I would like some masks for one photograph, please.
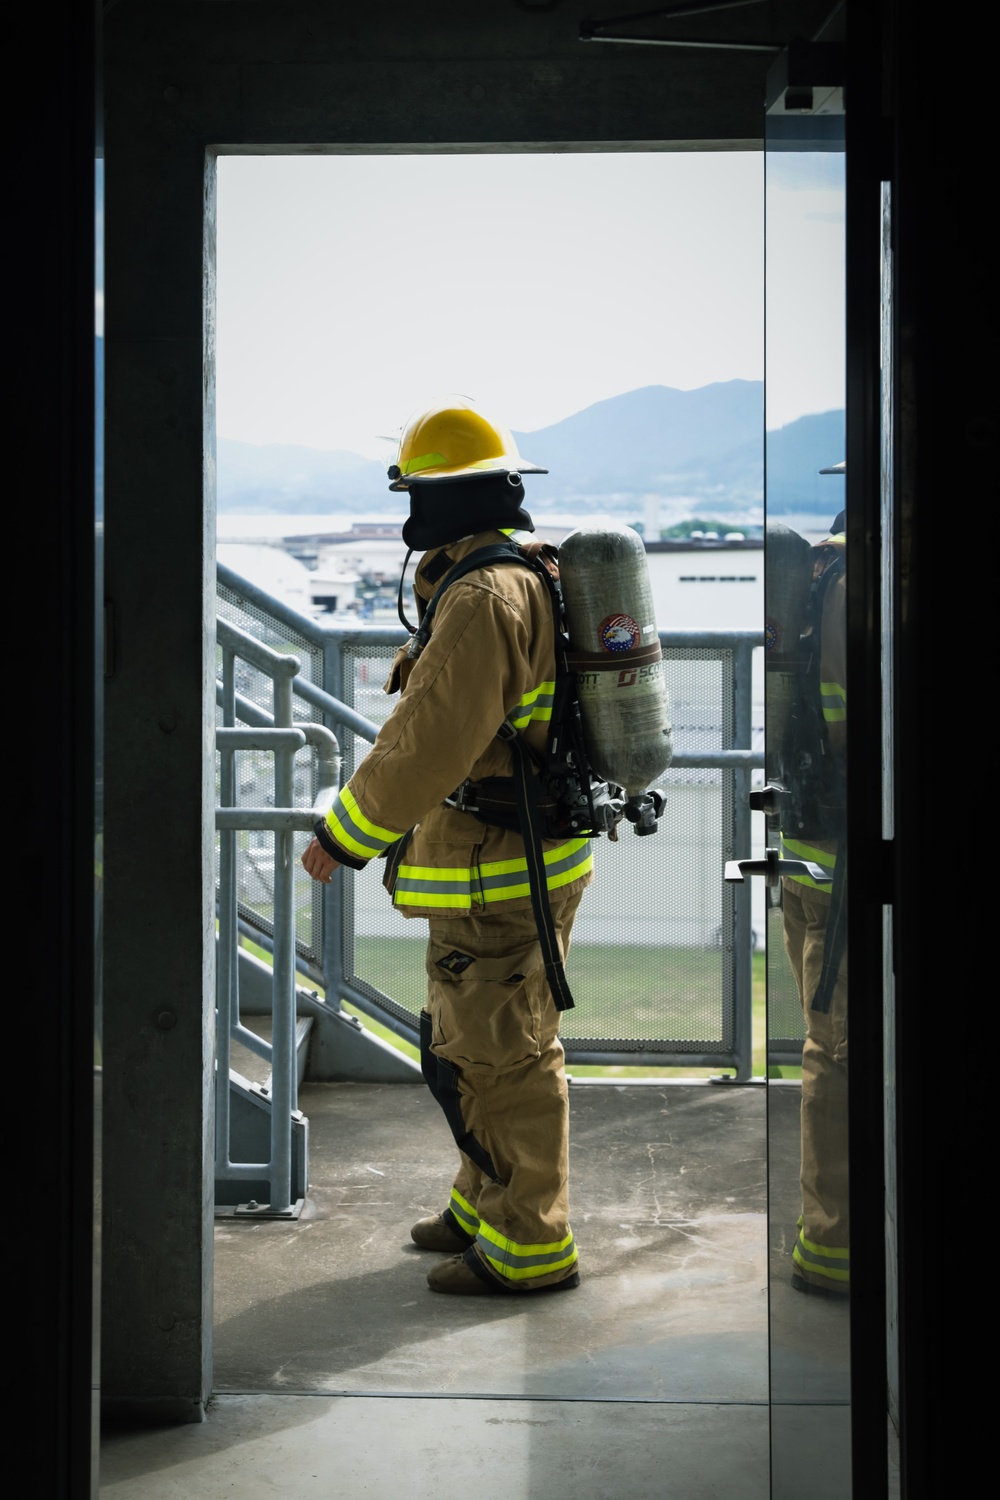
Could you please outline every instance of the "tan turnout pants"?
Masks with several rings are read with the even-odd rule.
[[[832,1292],[846,1292],[849,1286],[847,953],[842,957],[828,1013],[812,1010],[810,1002],[820,979],[830,898],[825,894],[786,879],[783,886],[784,941],[802,1001],[806,1030],[802,1060],[801,1137],[801,1169],[802,1217],[792,1259],[805,1280]]]
[[[533,915],[530,911],[431,921],[427,951],[428,999],[422,1022],[422,1062],[427,1082],[445,1113],[462,1154],[446,1214],[450,1223],[468,1235],[484,1268],[513,1291],[532,1291],[575,1274],[578,1258],[568,1216],[568,1093],[556,1011],[546,979]],[[564,959],[580,894],[552,902],[553,921]]]

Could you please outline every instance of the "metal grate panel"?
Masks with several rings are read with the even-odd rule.
[[[734,773],[726,769],[669,769],[660,782],[668,798],[658,833],[639,839],[626,824],[617,843],[595,839],[595,879],[577,915],[568,971],[577,1006],[563,1017],[561,1032],[569,1052],[666,1053],[689,1055],[728,1053],[733,1049],[733,989],[734,893],[721,879],[725,860],[731,858]],[[374,869],[344,880],[343,925],[344,969],[351,982],[389,1013],[414,1025],[427,990],[423,962],[426,927],[392,909]],[[664,654],[676,753],[705,753],[734,748],[735,710],[734,658],[731,649],[715,647],[667,648]],[[394,651],[391,647],[345,647],[343,681],[345,700],[380,724],[396,702],[381,690]],[[344,777],[349,777],[368,748],[365,741],[345,734]]]

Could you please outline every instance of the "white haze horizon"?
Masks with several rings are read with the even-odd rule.
[[[569,152],[465,155],[220,157],[218,178],[217,431],[221,437],[260,446],[298,446],[391,462],[401,424],[441,392],[464,393],[519,433],[536,432],[606,399],[655,384],[685,391],[735,379],[764,379],[763,153]],[[838,188],[821,173],[769,183],[768,210],[779,247],[784,215],[809,220],[813,254],[795,311],[816,345],[832,355],[771,379],[767,394],[767,428],[843,405],[842,300],[815,296],[817,266],[829,265],[831,287],[842,248]],[[792,261],[782,272],[794,286],[801,269]]]

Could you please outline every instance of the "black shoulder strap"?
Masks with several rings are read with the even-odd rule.
[[[524,555],[513,541],[506,541],[477,549],[451,567],[425,609],[419,625],[413,633],[411,645],[411,655],[418,655],[429,638],[434,615],[442,596],[450,586],[468,573],[496,563],[516,563],[534,569],[534,564]]]

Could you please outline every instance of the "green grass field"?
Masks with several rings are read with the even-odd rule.
[[[709,1022],[718,1005],[721,954],[710,950],[635,948],[580,944],[574,945],[567,968],[577,1007],[563,1018],[563,1040],[598,1035],[608,1028],[600,1023],[611,999],[626,992],[636,998],[624,1013],[618,1004],[612,1010],[615,1036],[638,1039],[666,1034],[697,1042],[699,1035],[692,1029],[700,1015]],[[355,938],[355,969],[359,975],[415,1013],[420,1009],[425,992],[424,941],[418,938]],[[636,1067],[624,1062],[611,1066],[573,1065],[570,1071],[576,1076],[701,1078],[719,1075],[720,1068],[672,1067]],[[765,1000],[766,956],[761,951],[752,957],[753,987],[753,1075],[764,1075],[766,1026]],[[363,1026],[413,1059],[418,1057],[416,1048],[345,1001],[344,1010],[358,1016]],[[771,1076],[801,1077],[801,1068],[771,1068]],[[267,961],[268,955],[244,939],[245,946]]]

